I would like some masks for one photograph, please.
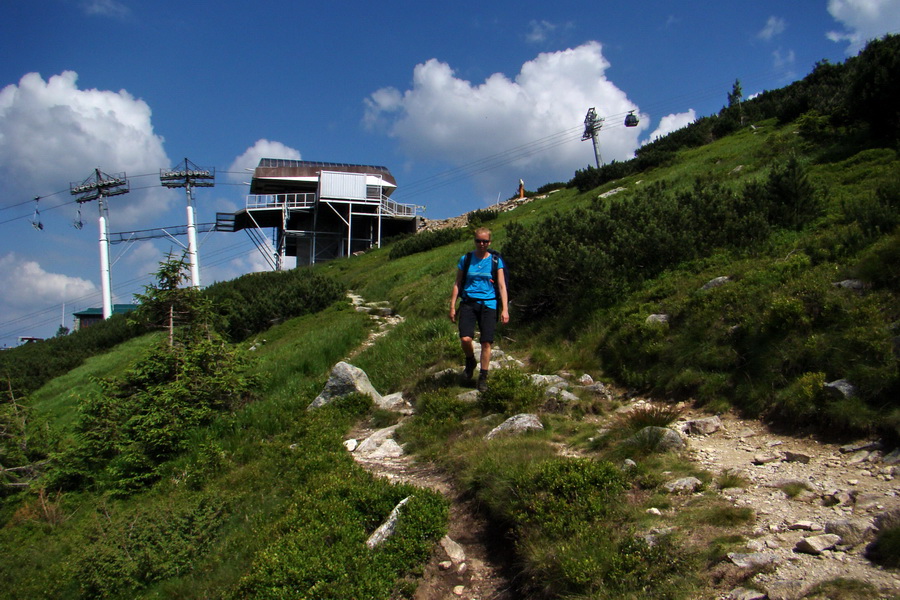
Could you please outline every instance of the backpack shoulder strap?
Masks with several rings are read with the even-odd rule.
[[[461,298],[465,298],[465,290],[467,282],[469,268],[472,260],[472,256],[473,252],[467,252],[464,258],[462,269],[463,274],[462,287],[459,291]]]

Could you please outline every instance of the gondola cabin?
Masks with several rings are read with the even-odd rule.
[[[625,127],[636,127],[639,123],[639,119],[634,113],[634,111],[630,111],[628,115],[626,115],[624,123]]]

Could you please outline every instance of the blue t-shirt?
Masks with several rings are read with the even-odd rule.
[[[475,300],[481,301],[486,308],[497,309],[499,298],[495,297],[495,290],[491,276],[492,268],[492,254],[488,253],[484,259],[479,260],[473,252],[467,275],[464,279],[464,288],[460,291],[462,296]],[[458,270],[463,270],[466,254],[458,260]],[[498,257],[498,269],[506,269],[502,257]]]

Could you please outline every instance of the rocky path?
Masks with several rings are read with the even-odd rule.
[[[767,591],[769,598],[800,598],[822,581],[845,578],[866,582],[891,595],[900,595],[900,573],[883,569],[868,561],[864,555],[865,547],[874,537],[873,525],[893,513],[900,520],[900,490],[896,455],[885,455],[874,441],[841,446],[819,442],[813,439],[789,437],[768,432],[759,422],[742,420],[732,415],[723,415],[721,429],[712,433],[687,435],[690,458],[715,475],[728,472],[746,479],[746,486],[721,490],[721,494],[737,506],[752,508],[756,515],[746,556],[734,557],[739,561],[759,561],[772,564],[752,580],[755,586]],[[747,592],[742,598],[764,598],[768,596]],[[841,538],[835,545],[833,535]]]
[[[767,430],[760,422],[742,420],[731,414],[710,419],[708,415],[688,412],[673,428],[679,429],[687,444],[687,456],[718,480],[725,472],[742,485],[716,491],[737,507],[751,507],[756,518],[748,530],[745,525],[746,551],[728,554],[734,568],[759,572],[741,587],[709,597],[740,600],[790,600],[803,598],[820,582],[842,578],[866,582],[880,591],[879,598],[900,598],[900,573],[883,569],[866,560],[864,553],[880,522],[900,518],[900,453],[867,441],[845,446],[822,443],[810,438],[785,437]],[[511,600],[515,596],[503,571],[503,545],[471,503],[461,498],[450,479],[432,465],[417,463],[391,439],[396,426],[377,431],[361,427],[351,432],[347,445],[357,462],[377,476],[437,491],[451,501],[449,533],[426,567],[415,600],[465,599],[478,600]],[[400,320],[383,306],[363,308],[381,322],[367,346]],[[661,526],[674,515],[675,509],[658,511]],[[690,427],[690,421],[715,421],[715,426],[707,428]],[[357,296],[352,300],[359,310],[367,305]],[[645,399],[631,398],[630,406],[646,403]],[[572,449],[563,447],[562,454],[574,454]],[[365,452],[355,450],[368,444]]]
[[[462,498],[447,475],[432,465],[418,462],[402,451],[393,440],[392,435],[397,426],[376,430],[360,425],[349,433],[345,445],[359,464],[372,474],[396,483],[404,483],[438,492],[450,501],[448,532],[426,566],[418,585],[414,600],[464,599],[469,600],[512,600],[509,583],[502,570],[502,559],[498,559],[498,540],[491,533],[487,522],[471,502]],[[402,321],[402,317],[394,314],[385,303],[368,304],[360,296],[350,293],[349,298],[358,311],[369,313],[378,325],[363,345],[350,355],[348,360],[389,332],[392,327]]]

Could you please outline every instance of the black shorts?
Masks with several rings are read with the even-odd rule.
[[[480,342],[485,343],[493,343],[496,328],[497,318],[497,313],[496,309],[487,308],[481,302],[468,301],[464,301],[460,304],[458,315],[459,337],[474,337],[476,322],[480,333]]]

